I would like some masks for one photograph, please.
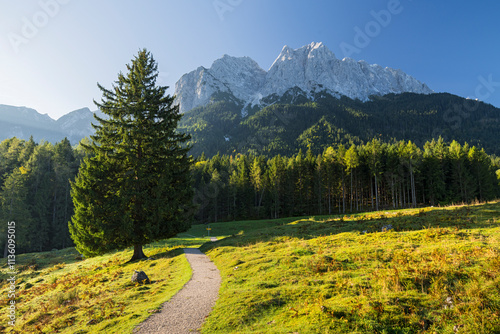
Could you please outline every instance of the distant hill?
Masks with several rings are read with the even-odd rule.
[[[42,115],[33,109],[25,107],[19,107],[4,105],[0,105],[0,140],[15,137],[27,140],[31,135],[37,143],[42,140],[50,142],[57,142],[67,137],[72,144],[76,144],[83,138],[93,133],[93,129],[90,123],[95,122],[94,113],[87,108],[76,110],[69,113],[56,120],[52,119],[47,115]]]
[[[487,153],[500,156],[500,109],[485,103],[462,98],[448,93],[423,94],[409,93],[374,96],[367,103],[345,97],[338,98],[325,92],[318,92],[312,97],[296,87],[279,96],[271,96],[265,100],[269,105],[262,108],[254,106],[242,114],[243,102],[236,100],[228,93],[214,94],[209,103],[186,112],[179,124],[180,131],[191,133],[192,154],[212,156],[218,152],[227,154],[242,153],[264,154],[270,156],[278,154],[289,155],[310,148],[316,153],[320,153],[325,146],[366,142],[375,137],[388,141],[395,140],[411,140],[420,145],[431,139],[441,136],[448,141],[455,140],[486,149]],[[87,108],[76,110],[55,120],[30,108],[0,105],[0,140],[15,137],[26,140],[32,135],[36,141],[57,142],[67,137],[73,145],[93,133],[94,113]]]
[[[204,152],[208,157],[219,153],[246,153],[263,154],[271,156],[277,154],[290,155],[301,149],[306,150],[310,147],[315,154],[321,152],[324,147],[336,144],[345,144],[366,142],[375,137],[388,141],[395,140],[411,140],[420,145],[431,139],[441,136],[448,141],[455,140],[484,148],[490,154],[500,155],[500,110],[491,105],[445,93],[423,94],[408,93],[377,96],[366,102],[345,97],[337,98],[325,92],[319,92],[311,98],[297,87],[274,99],[268,106],[261,109],[253,108],[246,116],[241,113],[243,105],[226,94],[219,94],[213,97],[209,104],[186,112],[180,123],[181,130],[192,134],[192,153],[196,156]]]

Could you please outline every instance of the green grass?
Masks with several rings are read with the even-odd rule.
[[[191,269],[181,251],[182,247],[199,247],[210,256],[221,271],[222,281],[219,300],[202,329],[204,333],[455,333],[454,326],[461,333],[500,333],[500,202],[481,205],[387,211],[346,215],[286,218],[273,220],[245,221],[210,224],[210,234],[221,239],[213,243],[206,242],[207,225],[196,225],[178,237],[145,246],[145,253],[152,259],[133,263],[126,263],[132,253],[131,249],[83,260],[73,248],[51,252],[26,254],[17,257],[17,324],[15,330],[7,326],[7,271],[4,264],[0,273],[0,327],[0,332],[33,333],[129,333],[176,293],[191,277]],[[153,282],[149,285],[134,285],[130,281],[133,270],[144,270]]]
[[[455,333],[454,328],[461,333],[500,333],[500,202],[481,205],[376,212],[348,216],[322,217],[294,220],[274,220],[270,225],[262,221],[252,230],[251,222],[238,223],[211,224],[212,230],[231,237],[202,246],[220,270],[223,279],[218,302],[203,328],[203,333],[438,333]]]
[[[199,247],[207,239],[179,237],[144,246],[144,252],[151,259],[127,264],[132,255],[132,249],[83,260],[74,248],[50,252],[25,254],[16,257],[17,266],[16,285],[17,290],[16,307],[17,319],[15,328],[7,325],[7,281],[8,275],[4,260],[0,276],[0,293],[3,297],[0,301],[0,332],[15,333],[131,333],[134,326],[142,322],[185,285],[191,276],[191,269],[181,249],[183,247]],[[146,285],[133,284],[130,279],[134,270],[144,270],[152,282]]]

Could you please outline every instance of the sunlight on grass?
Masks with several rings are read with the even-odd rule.
[[[217,304],[202,329],[203,333],[446,333],[464,332],[491,333],[500,331],[500,202],[479,205],[384,211],[343,215],[286,218],[271,220],[229,222],[195,226],[174,238],[146,245],[143,249],[150,259],[128,264],[132,249],[83,260],[73,248],[50,252],[21,255],[17,257],[17,333],[132,333],[133,328],[155,312],[190,279],[191,269],[182,252],[183,247],[201,247],[220,269],[223,280]],[[145,285],[133,284],[130,280],[133,270],[144,270],[153,283]],[[0,293],[6,295],[8,277],[4,262],[0,275]],[[7,324],[7,298],[0,300],[1,324]],[[207,227],[220,241],[209,243]],[[1,332],[14,332],[12,328],[0,327]]]
[[[221,270],[223,281],[217,305],[203,328],[203,333],[418,333],[425,331],[442,333],[467,332],[491,333],[500,331],[500,202],[492,204],[375,212],[343,216],[303,218],[292,222],[274,222],[276,226],[250,231],[202,247]]]
[[[2,318],[0,332],[27,333],[131,333],[133,328],[147,318],[184,286],[191,277],[191,269],[182,251],[182,247],[198,247],[208,240],[203,238],[179,237],[144,246],[144,252],[150,259],[132,263],[127,263],[133,253],[131,249],[112,253],[97,257],[83,260],[73,248],[50,252],[26,254],[16,257],[18,271],[16,285],[18,290],[16,299],[17,319],[15,330],[7,326],[7,299],[3,297],[0,303],[0,311]],[[134,270],[144,270],[150,279],[152,284],[141,285],[132,283],[130,279]],[[0,293],[5,296],[7,292],[7,271],[4,265],[0,275],[1,282]]]

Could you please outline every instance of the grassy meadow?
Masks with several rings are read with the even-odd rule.
[[[333,217],[313,217],[306,219],[273,221],[274,227],[241,232],[223,240],[202,246],[221,271],[223,281],[217,305],[203,328],[204,333],[500,333],[500,202],[490,204],[377,212]],[[213,224],[213,230],[223,232],[224,224]]]
[[[17,320],[14,328],[7,325],[8,305],[6,280],[8,276],[4,260],[0,274],[0,293],[2,297],[0,301],[0,333],[131,333],[134,327],[160,308],[161,304],[172,297],[191,278],[191,269],[182,251],[181,247],[198,247],[207,240],[188,237],[180,237],[144,246],[145,253],[150,259],[138,262],[126,263],[132,256],[132,249],[83,260],[73,247],[51,252],[25,254],[16,256],[16,267],[18,271],[16,282],[17,291],[16,306]],[[146,285],[133,284],[130,280],[134,270],[144,270],[152,282]]]
[[[17,322],[15,330],[7,326],[7,271],[4,261],[0,275],[2,331],[15,333],[131,333],[134,326],[143,321],[165,301],[175,294],[190,278],[191,270],[181,251],[181,247],[200,247],[213,260],[222,273],[222,283],[219,300],[202,328],[203,333],[500,333],[500,202],[478,205],[385,211],[345,215],[287,218],[271,220],[231,222],[210,224],[210,235],[220,237],[218,242],[207,242],[207,225],[196,225],[178,237],[146,246],[145,253],[152,259],[126,264],[132,253],[131,249],[83,260],[73,248],[50,252],[21,255],[17,257]],[[130,281],[133,270],[144,270],[152,281],[151,285],[134,285]]]

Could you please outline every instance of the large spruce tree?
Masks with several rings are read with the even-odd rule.
[[[158,74],[157,64],[150,52],[144,49],[139,52],[127,67],[128,73],[118,75],[118,79],[110,90],[98,85],[103,94],[101,103],[94,102],[107,117],[96,117],[99,124],[94,126],[96,131],[91,144],[86,146],[89,156],[81,165],[78,175],[72,186],[72,194],[75,212],[69,224],[70,232],[78,251],[86,256],[94,256],[113,250],[134,246],[134,253],[131,260],[145,258],[142,246],[156,240],[172,237],[190,228],[192,212],[192,193],[190,169],[192,159],[188,154],[189,148],[186,144],[190,136],[177,132],[176,127],[181,117],[178,106],[173,105],[174,98],[166,94],[167,87],[155,85]]]

